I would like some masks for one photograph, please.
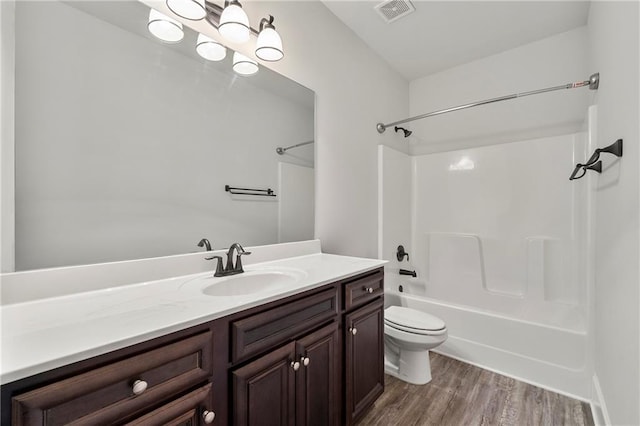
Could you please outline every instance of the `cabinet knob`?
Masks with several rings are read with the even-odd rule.
[[[132,390],[135,395],[139,395],[143,393],[147,388],[149,384],[145,381],[139,379],[134,381],[132,386]]]
[[[212,411],[205,410],[204,412],[203,410],[202,416],[204,423],[209,424],[210,424],[214,421],[215,417],[215,413]]]
[[[305,367],[309,365],[310,361],[311,360],[307,357],[303,357],[305,356],[301,357],[301,362]]]
[[[300,362],[294,361],[296,362],[291,362],[291,367],[292,367],[294,371],[298,371],[298,370],[300,367]]]
[[[363,290],[370,294],[374,292],[374,289],[371,287],[364,287]]]
[[[350,327],[348,331],[353,335],[355,336],[357,333],[357,328],[353,327]]]

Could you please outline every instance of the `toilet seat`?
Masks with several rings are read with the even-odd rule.
[[[384,319],[385,325],[409,333],[423,335],[442,335],[447,332],[445,323],[440,319],[427,313],[404,307],[395,306],[391,306],[385,309]]]

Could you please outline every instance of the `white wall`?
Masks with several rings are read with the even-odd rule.
[[[0,225],[0,272],[14,271],[14,222],[15,218],[14,203],[14,103],[14,83],[15,73],[14,68],[15,42],[14,31],[15,3],[11,1],[1,1],[0,6],[0,28],[4,29],[0,39],[0,136]]]
[[[16,15],[16,192],[16,266],[19,270],[130,259],[196,251],[196,242],[207,236],[218,249],[239,240],[246,245],[260,245],[278,242],[278,198],[231,196],[223,190],[225,185],[254,188],[278,188],[278,156],[274,148],[313,139],[314,118],[312,109],[252,85],[250,79],[230,77],[147,36],[141,37],[59,2],[19,2]],[[277,122],[277,131],[268,131]]]
[[[410,112],[411,116],[477,101],[585,80],[595,71],[588,68],[587,63],[588,50],[586,28],[581,27],[576,29],[494,55],[411,81],[410,86]],[[580,130],[588,103],[588,89],[580,88],[536,95],[472,108],[415,121],[407,125],[413,130],[411,149],[414,154],[454,150],[463,148],[573,133]]]
[[[598,105],[597,147],[605,147],[619,138],[624,138],[624,155],[618,162],[610,156],[602,156],[604,171],[598,178],[596,186],[595,285],[595,363],[596,385],[599,389],[605,420],[613,425],[640,424],[640,346],[639,269],[639,174],[638,169],[640,133],[639,129],[640,63],[639,31],[640,23],[638,2],[592,1],[588,25],[591,69],[601,73],[600,89],[593,96],[593,103]]]
[[[384,144],[408,153],[407,141],[390,131],[381,136],[375,129],[376,123],[408,114],[408,83],[364,43],[319,1],[289,2],[258,1],[242,3],[252,23],[271,13],[276,19],[274,23],[284,41],[285,59],[268,66],[316,91],[316,220],[315,227],[316,237],[322,240],[323,252],[377,258],[377,145]],[[242,52],[252,55],[249,42],[247,46],[235,46]],[[214,32],[201,26],[211,37],[218,37]],[[165,6],[147,0],[141,0],[160,8]]]

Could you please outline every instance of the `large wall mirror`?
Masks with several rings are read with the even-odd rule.
[[[185,27],[185,37],[179,45],[160,42],[147,31],[149,8],[137,1],[17,1],[15,9],[15,267],[16,271],[134,259],[194,252],[201,237],[209,239],[216,250],[237,241],[246,246],[312,239],[313,235],[314,143],[310,143],[278,155],[276,149],[314,140],[314,92],[262,66],[256,75],[241,78],[232,71],[231,52],[220,62],[208,62],[195,53],[196,33]],[[225,186],[273,191],[274,196],[234,195],[225,191]]]

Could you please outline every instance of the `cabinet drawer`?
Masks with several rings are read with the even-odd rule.
[[[256,314],[244,319],[232,322],[231,327],[231,350],[232,363],[238,361],[278,345],[323,322],[337,315],[338,311],[337,293],[334,287],[314,295]]]
[[[147,414],[128,423],[127,426],[152,426],[150,425],[177,426],[186,425],[195,426],[201,424],[208,424],[205,420],[205,415],[210,416],[206,419],[212,424],[216,414],[211,411],[213,403],[212,384],[206,385]]]
[[[349,310],[354,307],[359,306],[378,297],[384,293],[384,288],[383,284],[384,280],[384,274],[382,269],[378,269],[368,274],[359,276],[352,280],[344,281],[344,298],[345,310]]]
[[[212,373],[212,333],[208,331],[202,333],[88,372],[68,378],[12,398],[12,424],[19,425],[103,424],[117,422],[132,418],[146,410],[152,404],[156,404],[207,379]],[[133,383],[138,380],[147,382],[147,389],[137,395],[133,394]]]

